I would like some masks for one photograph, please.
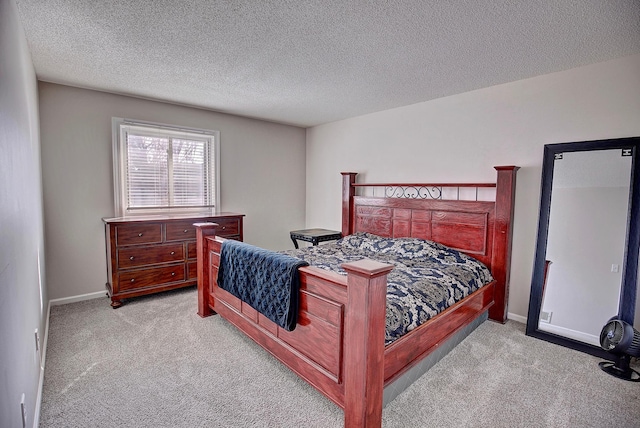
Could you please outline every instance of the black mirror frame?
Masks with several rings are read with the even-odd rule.
[[[638,260],[640,248],[640,163],[638,159],[640,146],[640,137],[549,144],[544,146],[541,195],[537,240],[526,329],[527,335],[613,361],[618,357],[599,347],[538,329],[542,300],[542,295],[545,273],[546,255],[554,164],[556,154],[570,152],[615,149],[631,149],[632,161],[624,260],[620,298],[617,317],[633,325],[635,312],[638,272]]]

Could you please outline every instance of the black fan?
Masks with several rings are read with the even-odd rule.
[[[616,363],[610,362],[603,362],[599,363],[600,368],[606,372],[612,375],[622,379],[636,382],[640,381],[640,374],[629,366],[631,358],[640,356],[640,333],[629,324],[621,320],[611,319],[603,328],[600,337],[600,344],[603,349],[612,353],[618,357]]]

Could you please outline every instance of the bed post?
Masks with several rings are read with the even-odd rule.
[[[208,255],[209,251],[206,237],[211,236],[215,236],[216,229],[219,224],[213,223],[193,223],[196,228],[197,246],[197,283],[198,305],[198,310],[197,314],[201,317],[206,317],[215,314],[211,309],[209,305],[210,279],[210,263]]]
[[[343,269],[347,272],[347,298],[345,330],[344,367],[345,390],[344,407],[344,426],[351,428],[381,428],[384,379],[384,352],[385,344],[387,274],[393,269],[392,265],[366,259],[356,262],[342,264]]]
[[[509,282],[510,271],[513,215],[514,211],[515,189],[517,166],[496,166],[497,174],[495,209],[495,221],[491,268],[494,278],[497,282],[494,297],[494,304],[489,310],[489,317],[493,320],[503,323],[507,320]]]
[[[355,195],[355,187],[353,186],[357,173],[349,172],[342,172],[343,181],[342,188],[342,235],[345,236],[349,235],[353,232],[354,224],[353,226],[354,216],[354,203],[353,198]]]

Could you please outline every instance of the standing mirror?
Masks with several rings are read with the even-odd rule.
[[[537,242],[526,331],[528,335],[608,359],[616,358],[600,347],[599,336],[603,327],[612,316],[634,325],[640,241],[640,166],[637,160],[640,137],[630,138],[544,145],[541,200]]]

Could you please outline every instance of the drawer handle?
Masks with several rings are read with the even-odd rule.
[[[134,282],[135,280],[133,277],[130,281],[130,282]]]
[[[226,226],[224,226],[223,225],[222,230],[225,230],[226,228]]]
[[[143,236],[143,233],[139,233],[138,236],[141,237]]]
[[[130,258],[130,260],[134,260],[134,256],[130,256],[129,260]]]
[[[184,229],[184,231],[182,232],[187,233],[188,231],[188,229]]]
[[[176,274],[177,273],[173,272],[172,271],[171,276],[175,276]]]
[[[175,251],[173,251],[169,254],[174,255],[175,253]]]

